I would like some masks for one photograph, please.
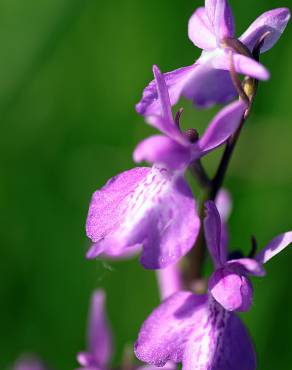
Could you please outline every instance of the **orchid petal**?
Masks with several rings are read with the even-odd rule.
[[[213,369],[220,370],[256,370],[256,358],[254,349],[251,340],[245,327],[239,318],[233,313],[225,311],[217,302],[209,303],[209,310],[208,319],[203,327],[197,328],[190,337],[183,358],[183,370],[209,370]]]
[[[214,202],[210,201],[205,202],[206,216],[204,222],[204,226],[206,243],[215,266],[216,267],[222,266],[226,260],[226,250],[221,250],[221,244],[220,246],[221,236],[221,221],[219,213],[216,207]]]
[[[209,290],[215,300],[224,307],[227,311],[247,311],[250,307],[252,303],[253,291],[252,286],[249,280],[245,275],[241,275],[235,272],[234,272],[232,268],[229,269],[228,266],[218,269],[214,272],[209,280]]]
[[[290,18],[290,12],[288,8],[277,8],[264,13],[255,20],[243,34],[240,38],[240,41],[243,43],[252,51],[255,46],[262,36],[269,32],[260,51],[263,53],[273,47],[283,33]]]
[[[217,44],[216,43],[216,38],[214,33],[213,26],[210,21],[204,7],[200,7],[194,12],[189,21],[188,26],[188,36],[191,41],[198,47],[205,50],[212,49],[216,48]]]
[[[239,126],[246,108],[247,108],[245,102],[240,100],[230,104],[219,111],[207,128],[202,137],[198,142],[197,147],[194,151],[193,155],[194,159],[198,155],[202,156],[206,154],[210,151],[221,145],[229,139],[235,132]]]
[[[193,70],[193,73],[190,73],[184,83],[182,90],[182,95],[193,102],[197,106],[200,108],[207,108],[215,104],[223,104],[228,103],[238,95],[238,94],[231,80],[229,71],[213,68],[210,60],[205,63],[198,64],[197,68]],[[202,63],[202,58],[198,60]]]
[[[262,249],[257,255],[255,258],[257,261],[263,264],[267,262],[276,255],[292,243],[292,231],[291,231],[279,235],[270,241],[267,246]]]
[[[184,86],[185,82],[197,67],[197,65],[195,64],[190,66],[185,67],[163,74],[168,91],[171,105],[175,105],[178,101],[181,95],[182,90]],[[156,81],[154,80],[149,83],[149,85],[144,89],[142,98],[140,102],[136,105],[136,112],[144,116],[150,116],[154,115],[159,116],[161,112],[160,102],[158,98],[158,94]],[[156,127],[162,131],[161,127],[154,126]]]
[[[185,170],[189,163],[191,158],[191,153],[190,148],[182,146],[175,141],[165,136],[160,135],[156,135],[148,138],[139,143],[134,152],[133,157],[135,162],[140,162],[144,160],[152,164],[155,163],[164,165],[168,168],[174,170]]]
[[[141,262],[145,268],[155,269],[165,267],[175,262],[188,252],[193,245],[198,234],[200,222],[196,210],[195,202],[190,189],[181,175],[156,166],[151,169],[137,168],[123,173],[113,179],[100,190],[95,193],[92,200],[87,221],[87,235],[95,242],[95,246],[102,253],[108,248],[122,251],[134,246],[143,245],[143,250]],[[90,258],[96,257],[91,252]]]
[[[237,73],[241,74],[261,80],[269,80],[269,73],[267,69],[263,65],[256,61],[246,56],[239,54],[233,53],[233,62],[235,70]],[[217,49],[216,51],[212,52],[212,64],[213,68],[225,70],[230,70],[230,54],[229,50],[222,49],[220,50]]]
[[[92,294],[88,332],[88,352],[82,352],[78,354],[77,358],[80,364],[80,365],[89,367],[93,366],[95,367],[104,368],[108,363],[112,354],[112,337],[111,333],[107,319],[105,309],[105,293],[101,290],[97,290]]]
[[[227,0],[205,0],[205,7],[210,21],[213,25],[215,34],[217,39],[217,43],[220,44],[220,41],[227,37],[234,37],[234,21],[232,12]]]
[[[140,167],[124,172],[121,174],[110,179],[103,188],[94,193],[91,201],[86,223],[86,231],[87,235],[93,242],[97,242],[103,239],[114,231],[117,225],[121,223],[123,218],[124,206],[123,202],[125,198],[130,197],[140,183],[151,171],[150,168]]]
[[[182,291],[174,294],[163,302],[159,307],[155,309],[144,323],[140,331],[138,339],[135,345],[135,353],[139,360],[158,366],[163,366],[168,361],[181,362],[185,348],[190,335],[197,327],[201,326],[201,321],[206,319],[206,309],[207,295],[197,296],[189,292]]]

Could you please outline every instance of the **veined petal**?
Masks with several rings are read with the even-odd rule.
[[[259,80],[269,80],[269,73],[267,69],[263,65],[256,61],[250,58],[240,54],[233,53],[233,59],[234,67],[237,73],[249,76],[255,78]],[[213,68],[225,70],[230,70],[230,54],[228,50],[222,50],[224,49],[213,52],[213,57],[212,62]]]
[[[196,210],[195,202],[190,189],[181,175],[172,172],[164,168],[154,167],[150,169],[141,169],[137,168],[123,173],[112,180],[103,188],[94,194],[90,207],[87,225],[87,234],[95,243],[95,249],[100,244],[102,253],[108,248],[120,250],[133,246],[143,245],[143,250],[141,261],[144,267],[152,269],[162,268],[174,263],[189,251],[196,239],[199,229],[200,222]],[[93,258],[94,254],[89,255]]]
[[[97,242],[103,239],[108,235],[114,232],[116,228],[122,222],[125,210],[124,200],[130,197],[140,183],[151,171],[151,168],[138,167],[114,177],[108,181],[104,187],[94,193],[90,205],[86,223],[86,231],[87,235],[93,242]]]
[[[190,19],[188,25],[188,36],[191,41],[198,47],[202,49],[208,50],[209,49],[213,49],[217,47],[215,34],[214,33],[213,25],[212,25],[204,7],[199,7],[193,14]]]
[[[82,352],[78,354],[77,358],[81,366],[104,368],[108,363],[112,354],[112,337],[111,333],[107,319],[105,309],[105,293],[101,290],[97,290],[92,294],[88,331],[88,352]]]
[[[268,50],[273,47],[280,37],[285,29],[288,22],[290,18],[290,12],[288,8],[278,8],[266,12],[257,18],[243,34],[240,38],[241,43],[242,42],[252,51],[255,45],[266,32],[270,33],[265,39],[261,52],[264,52]]]
[[[139,143],[135,150],[133,154],[134,161],[137,162],[146,161],[152,164],[154,163],[163,165],[170,169],[175,170],[185,170],[190,162],[191,158],[191,152],[190,147],[183,146],[170,138],[166,136],[159,135],[155,135],[148,138]]]
[[[217,307],[217,309],[210,313],[210,319],[207,326],[203,329],[203,333],[207,339],[203,340],[195,331],[191,337],[187,346],[183,361],[183,370],[256,370],[256,357],[252,342],[246,329],[240,319],[234,313],[226,313],[223,308]]]
[[[214,30],[217,40],[218,45],[221,40],[227,37],[234,37],[234,21],[232,12],[227,0],[205,0],[205,7],[210,21],[213,25]]]
[[[197,296],[189,292],[182,291],[174,294],[163,302],[158,308],[156,308],[144,323],[140,331],[138,339],[135,345],[135,354],[139,360],[158,366],[163,366],[168,361],[181,362],[186,345],[192,332],[197,330],[198,327],[202,327],[205,323],[206,315],[206,303],[208,299],[206,295]]]
[[[197,66],[196,64],[189,66],[185,67],[163,74],[165,80],[169,95],[171,106],[175,105],[181,96],[182,90],[186,80],[187,80]],[[144,116],[150,116],[154,115],[159,116],[161,111],[156,82],[155,79],[149,83],[149,85],[144,89],[142,98],[140,102],[136,105],[136,112]],[[154,126],[161,130],[161,127]]]
[[[257,261],[263,264],[270,260],[273,257],[279,253],[288,246],[292,243],[292,231],[291,231],[279,235],[270,241],[266,247],[265,247],[259,252],[255,258]]]
[[[204,227],[206,243],[215,266],[216,267],[222,266],[225,262],[227,257],[225,256],[227,255],[226,250],[221,250],[221,221],[219,213],[214,202],[210,201],[205,202],[206,216],[204,222]]]
[[[199,157],[206,154],[210,151],[216,148],[226,142],[235,132],[239,126],[243,115],[247,107],[244,101],[240,100],[230,104],[222,109],[214,118],[204,133],[201,139],[198,141],[197,146],[194,146],[193,155],[194,160],[197,156]]]
[[[208,282],[209,291],[212,295],[215,300],[224,307],[225,310],[230,311],[247,311],[250,307],[252,303],[253,293],[252,286],[248,278],[244,275],[239,274],[234,272],[232,268],[229,269],[227,264],[226,266],[216,270],[212,275]]]
[[[180,268],[178,264],[174,264],[166,268],[157,270],[156,272],[159,285],[160,295],[162,300],[166,299],[174,293],[178,292],[178,291],[182,290],[183,286],[181,278],[181,273]]]

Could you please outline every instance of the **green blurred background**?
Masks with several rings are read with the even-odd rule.
[[[1,178],[0,185],[1,220],[0,291],[1,308],[0,323],[0,369],[6,369],[23,352],[37,353],[53,369],[66,370],[76,367],[75,353],[84,348],[88,305],[91,293],[97,286],[106,288],[109,317],[115,334],[115,365],[121,359],[123,346],[134,341],[141,323],[158,303],[155,274],[144,270],[135,260],[117,263],[85,260],[84,255],[89,245],[83,230],[91,193],[113,175],[133,166],[131,153],[138,140],[153,132],[134,111],[134,105],[139,99],[143,88],[152,76],[151,67],[155,62],[164,71],[191,64],[200,52],[187,40],[187,22],[192,12],[203,1],[135,0],[114,1],[82,0],[0,0],[0,116],[1,124],[0,147]],[[226,183],[233,195],[234,207],[230,222],[231,245],[247,251],[250,246],[249,236],[255,233],[261,246],[277,234],[292,228],[292,169],[291,165],[292,115],[291,85],[292,29],[290,25],[279,43],[261,59],[271,72],[271,81],[261,84],[252,115],[236,149]],[[254,279],[255,298],[252,310],[243,316],[253,336],[259,357],[259,369],[291,369],[292,322],[289,317],[292,309],[291,280],[292,253],[287,250],[267,265],[268,275],[263,279]],[[260,12],[274,7],[292,5],[288,0],[231,0],[237,23],[238,36]],[[216,110],[197,112],[187,102],[181,102],[186,108],[183,123],[203,129]],[[207,166],[213,171],[218,155],[208,157]]]

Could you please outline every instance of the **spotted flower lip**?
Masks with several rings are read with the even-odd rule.
[[[224,104],[234,99],[237,93],[231,81],[229,72],[230,66],[230,48],[226,44],[225,39],[235,38],[233,16],[227,0],[205,0],[205,7],[199,7],[190,18],[188,28],[188,37],[195,45],[203,50],[201,57],[192,65],[175,70],[164,74],[170,97],[171,105],[175,105],[181,96],[190,100],[199,107],[206,108],[215,104]],[[290,11],[286,8],[278,8],[266,12],[259,16],[238,39],[251,53],[263,35],[267,35],[261,48],[260,53],[265,52],[274,46],[284,31],[290,17]],[[243,55],[233,50],[233,56],[234,66],[237,73],[245,75],[261,80],[266,80],[270,77],[265,67],[247,55]],[[159,110],[157,99],[158,94],[156,82],[152,81],[145,89],[141,100],[136,106],[137,113],[146,116],[156,114]]]
[[[219,303],[228,311],[247,311],[250,307],[252,303],[253,291],[248,275],[261,276],[265,276],[265,271],[262,265],[292,243],[292,231],[287,232],[276,237],[253,258],[242,258],[231,260],[227,260],[227,245],[221,243],[221,228],[222,222],[218,211],[214,202],[209,201],[205,203],[206,211],[206,216],[204,221],[205,235],[207,245],[216,269],[209,280],[209,291],[215,300]]]
[[[232,312],[228,312],[209,295],[198,295],[185,291],[180,291],[170,296],[157,307],[144,322],[135,345],[135,354],[140,360],[156,366],[162,366],[169,361],[178,363],[182,362],[182,370],[209,370],[213,369],[228,370],[256,370],[255,352],[247,331],[239,318]]]
[[[184,171],[191,162],[198,159],[225,143],[230,136],[234,133],[239,126],[242,117],[246,108],[246,104],[243,100],[236,101],[219,111],[207,128],[201,138],[192,143],[180,129],[172,116],[170,98],[165,79],[156,65],[153,70],[158,93],[157,103],[159,108],[156,114],[147,117],[147,122],[165,135],[155,135],[148,138],[139,143],[134,152],[133,156],[135,161],[138,162],[145,160],[151,163],[158,163],[172,170]]]
[[[150,269],[164,268],[175,263],[191,249],[197,237],[200,225],[200,221],[196,211],[196,205],[191,190],[181,174],[156,165],[151,168],[143,167],[138,167],[123,173],[113,178],[102,188],[94,193],[90,205],[86,225],[87,236],[92,240],[93,244],[87,254],[87,258],[94,258],[102,254],[106,254],[118,256],[123,255],[133,248],[142,247],[141,262],[145,268]]]

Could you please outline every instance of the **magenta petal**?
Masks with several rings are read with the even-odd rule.
[[[208,316],[202,323],[201,327],[196,327],[187,344],[183,359],[183,370],[256,370],[256,358],[254,349],[248,333],[240,319],[233,313],[228,312],[222,307],[210,299]]]
[[[156,135],[148,138],[139,143],[134,152],[133,157],[136,162],[146,161],[152,164],[155,163],[164,165],[168,168],[174,170],[183,170],[187,167],[190,162],[191,157],[191,153],[190,148],[181,145],[175,141],[168,137],[160,135]]]
[[[104,368],[107,364],[112,354],[112,337],[105,311],[105,293],[101,290],[97,290],[92,296],[90,311],[88,331],[88,347],[87,352],[82,352],[78,354],[77,358],[80,365],[90,367],[100,368]]]
[[[168,361],[181,362],[185,348],[190,335],[201,323],[205,318],[207,296],[197,296],[188,292],[180,292],[174,294],[163,302],[159,307],[155,309],[144,323],[140,331],[138,339],[135,345],[135,354],[139,360],[158,366],[163,366]]]
[[[213,25],[217,40],[218,44],[222,40],[227,37],[234,37],[234,21],[232,12],[227,0],[205,0],[205,6],[208,16],[210,20]]]
[[[252,303],[253,291],[252,286],[248,278],[235,272],[227,267],[222,268],[218,269],[214,272],[209,280],[209,290],[215,300],[223,307],[228,311],[247,311],[250,307]]]
[[[231,80],[229,71],[213,68],[211,63],[207,62],[200,65],[190,74],[183,87],[182,93],[186,98],[191,100],[195,105],[201,108],[207,108],[215,104],[223,104],[228,103],[237,96],[237,92]]]
[[[267,246],[262,249],[255,258],[257,261],[263,264],[270,260],[273,257],[279,253],[288,246],[292,243],[292,231],[291,231],[279,235],[270,241]]]
[[[170,102],[172,106],[176,104],[179,99],[186,81],[196,68],[197,67],[195,64],[190,66],[181,68],[167,73],[163,74],[169,94]],[[155,80],[150,82],[148,86],[144,89],[142,98],[140,102],[136,105],[136,111],[140,114],[144,116],[160,115],[161,111],[160,100],[159,102],[156,82]],[[156,127],[159,129],[161,127]]]
[[[233,60],[235,69],[237,73],[253,77],[259,80],[269,80],[269,73],[267,69],[263,65],[256,61],[250,58],[243,55],[237,54],[233,54]],[[213,54],[212,62],[213,68],[226,70],[230,70],[230,56],[229,51],[223,50],[219,50],[212,52]]]
[[[160,184],[155,190],[152,201],[155,205],[145,219],[145,223],[141,225],[141,231],[137,231],[146,236],[143,244],[143,252],[141,258],[141,262],[145,268],[153,269],[160,268],[164,268],[176,262],[188,252],[192,247],[198,235],[200,225],[200,221],[196,211],[196,205],[191,191],[183,177],[170,175],[165,169],[161,176],[165,178],[165,176],[170,176],[167,180],[159,180]]]
[[[274,46],[274,45],[278,40],[285,29],[288,22],[290,18],[290,12],[288,8],[276,8],[278,9],[271,10],[264,13],[256,19],[244,33],[239,39],[252,51],[254,47],[259,40],[266,32],[270,32],[269,36],[265,40],[263,47],[261,48],[261,52],[265,52]]]
[[[256,370],[257,366],[256,361],[256,354],[251,340],[248,332],[241,320],[235,314],[231,314],[223,334],[221,351],[216,359],[216,364],[213,369],[228,370]]]
[[[188,26],[188,36],[191,41],[198,47],[202,49],[208,50],[209,49],[213,49],[217,47],[215,34],[214,33],[213,25],[211,23],[204,7],[200,7],[194,12],[189,21]]]
[[[221,221],[219,213],[216,207],[214,202],[210,201],[205,202],[206,216],[204,222],[205,238],[209,251],[214,263],[215,267],[218,267],[223,265],[227,259],[227,251],[224,249],[221,250]]]
[[[104,187],[94,193],[90,205],[86,223],[86,232],[88,237],[94,242],[98,242],[110,234],[115,231],[116,227],[121,224],[124,217],[125,207],[124,200],[131,196],[142,180],[151,172],[150,168],[138,167],[116,176],[109,180]]]
[[[190,189],[182,177],[164,168],[153,167],[152,169],[138,168],[123,173],[111,180],[99,191],[94,194],[90,207],[87,223],[87,234],[95,243],[90,255],[92,259],[96,250],[104,254],[108,248],[113,254],[114,250],[123,252],[129,247],[143,245],[143,250],[141,261],[144,267],[152,269],[165,267],[175,262],[189,251],[197,237],[200,223],[196,210],[195,202]]]
[[[219,146],[228,140],[231,135],[233,135],[239,126],[243,115],[246,109],[246,104],[241,100],[232,103],[222,109],[214,118],[206,130],[201,138],[198,143],[198,153],[205,154]],[[197,154],[195,149],[194,150],[194,160]]]

